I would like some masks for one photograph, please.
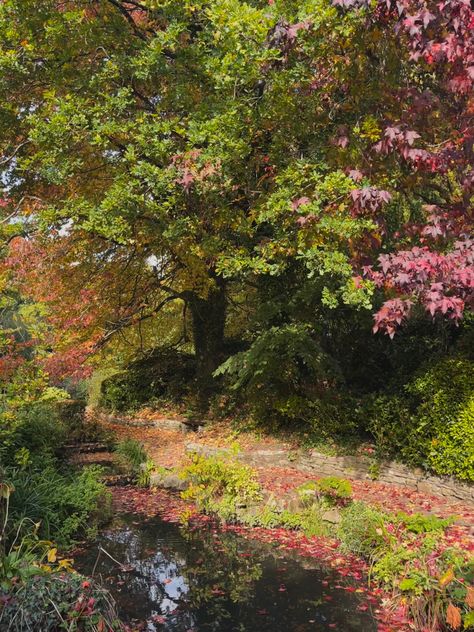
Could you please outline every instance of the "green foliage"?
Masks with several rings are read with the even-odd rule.
[[[463,480],[474,482],[474,395],[460,409],[453,423],[446,426],[445,430],[432,439],[428,456],[428,465],[436,473],[442,475],[451,475]]]
[[[342,518],[339,530],[339,536],[343,550],[357,554],[365,557],[370,558],[376,550],[384,544],[384,525],[387,520],[387,516],[381,512],[360,502],[354,502],[343,511]]]
[[[150,483],[150,477],[151,473],[157,471],[154,463],[151,459],[147,459],[143,464],[142,462],[139,472],[137,476],[136,482],[139,487],[149,487]]]
[[[239,521],[252,526],[260,526],[268,528],[282,527],[293,530],[301,530],[307,537],[328,535],[328,530],[322,518],[320,506],[317,503],[308,501],[300,511],[292,511],[288,509],[278,509],[273,503],[267,503],[257,510],[254,509],[249,511],[245,507],[237,513]]]
[[[223,455],[205,457],[194,453],[191,458],[191,462],[181,470],[181,476],[190,483],[189,489],[182,493],[183,498],[193,500],[200,508],[211,513],[216,513],[226,520],[236,519],[239,507],[256,502],[260,497],[260,486],[257,481],[255,472],[248,466],[242,465],[236,460]]]
[[[407,436],[411,431],[411,418],[407,400],[401,396],[381,394],[367,398],[365,402],[363,413],[366,418],[366,428],[374,437],[377,454],[383,458],[392,458],[400,454],[407,444]]]
[[[117,444],[116,448],[116,452],[122,465],[126,470],[128,472],[133,475],[138,475],[140,471],[140,467],[148,462],[148,456],[142,443],[132,438],[127,438]]]
[[[408,385],[407,390],[416,399],[417,407],[414,420],[415,426],[409,442],[410,448],[417,444],[419,452],[426,458],[423,464],[440,474],[451,474],[467,480],[474,480],[474,426],[472,422],[474,418],[474,364],[467,359],[457,358],[447,358],[431,367],[420,375]]]
[[[451,475],[463,480],[474,481],[474,363],[466,358],[454,357],[443,359],[427,366],[405,385],[402,394],[380,395],[367,398],[362,413],[368,420],[365,425],[375,439],[378,457],[396,457],[412,465],[420,466],[439,475]]]
[[[316,493],[318,489],[318,483],[314,481],[308,481],[297,487],[296,491],[299,498],[304,506],[310,506],[314,504],[317,498]]]
[[[416,513],[409,515],[402,512],[397,514],[397,519],[402,522],[405,528],[409,531],[417,534],[426,533],[433,531],[442,531],[454,522],[454,518],[441,519],[433,515],[425,515]]]
[[[53,403],[36,402],[22,407],[15,411],[14,416],[10,421],[6,421],[0,428],[0,454],[2,458],[2,463],[6,465],[14,463],[14,455],[25,446],[31,454],[39,459],[53,455],[59,450],[66,436],[66,429],[57,412]]]
[[[104,379],[101,384],[101,393],[97,403],[102,407],[120,412],[137,409],[141,406],[157,398],[182,399],[194,375],[195,366],[194,359],[187,354],[170,351],[166,352],[158,349],[151,352],[145,357],[129,363],[124,370]]]
[[[338,504],[347,502],[352,496],[352,488],[351,484],[348,480],[335,477],[325,477],[317,481],[317,489],[320,495],[331,503]]]
[[[403,594],[406,605],[418,629],[439,629],[440,621],[445,622],[445,612],[448,604],[456,605],[465,622],[469,620],[471,610],[467,592],[474,579],[474,568],[468,553],[464,550],[452,545],[443,533],[453,520],[442,520],[432,516],[398,514],[394,515],[382,513],[357,501],[343,510],[339,533],[344,550],[363,556],[371,562],[370,578],[386,589]]]
[[[226,376],[228,388],[237,393],[239,400],[249,406],[254,417],[263,423],[276,422],[287,426],[289,422],[301,428],[313,438],[347,436],[357,431],[357,420],[354,414],[354,403],[349,396],[342,396],[335,390],[340,377],[336,365],[328,354],[322,350],[314,331],[305,324],[290,324],[261,331],[249,349],[232,356],[215,371],[215,376]],[[327,389],[330,384],[333,390]]]
[[[228,375],[232,379],[231,388],[235,390],[245,389],[245,393],[259,401],[270,395],[271,389],[276,389],[276,393],[296,392],[304,377],[311,378],[328,375],[331,365],[330,360],[320,349],[311,334],[310,330],[303,326],[289,325],[284,327],[274,327],[262,333],[247,351],[234,355],[228,360],[216,371],[216,375]]]
[[[43,632],[55,632],[60,629],[77,630],[84,632],[98,632],[98,630],[107,630],[111,632],[121,632],[124,628],[120,622],[111,596],[103,589],[93,582],[76,573],[64,573],[42,574],[37,572],[23,581],[16,583],[9,593],[8,599],[0,612],[0,627],[6,626],[10,632],[23,632],[27,630],[37,630]]]
[[[11,524],[9,536],[11,539],[18,529],[28,529],[31,522],[39,524],[39,536],[66,546],[77,535],[93,535],[99,523],[107,519],[110,505],[110,494],[100,480],[102,472],[100,467],[94,466],[86,468],[77,474],[64,474],[56,468],[54,461],[40,465],[33,465],[23,469],[11,468],[5,472],[6,480],[15,488],[10,500],[10,518]]]

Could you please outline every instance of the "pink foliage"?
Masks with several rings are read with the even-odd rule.
[[[416,298],[433,317],[438,314],[445,316],[457,322],[461,319],[466,306],[472,307],[474,302],[474,240],[466,238],[456,241],[452,250],[446,253],[432,251],[427,247],[417,247],[378,257],[381,270],[377,271],[367,267],[366,273],[378,286],[393,289],[402,297],[387,301],[375,316],[374,331],[385,330],[392,338],[397,328],[410,313],[413,302],[412,298]]]

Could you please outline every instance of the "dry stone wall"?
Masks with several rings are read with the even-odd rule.
[[[240,453],[236,456],[243,462],[252,465],[262,465],[279,466],[290,465],[302,471],[312,473],[315,477],[334,476],[359,480],[370,480],[374,478],[374,462],[363,456],[332,456],[318,452],[314,450],[296,456],[283,449],[268,449]],[[474,505],[474,486],[462,483],[454,479],[430,476],[420,469],[412,469],[396,462],[391,461],[377,465],[376,480],[380,482],[406,487],[420,492],[462,501]],[[207,456],[228,451],[196,443],[188,443],[186,447],[189,452],[196,452]]]

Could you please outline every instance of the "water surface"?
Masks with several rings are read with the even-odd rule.
[[[211,526],[192,530],[155,518],[141,519],[135,515],[121,515],[118,524],[101,534],[97,542],[86,550],[77,560],[76,567],[84,573],[98,575],[116,599],[121,617],[125,622],[146,621],[144,629],[150,632],[310,632],[337,630],[341,632],[375,632],[376,626],[369,611],[360,611],[360,594],[336,588],[341,579],[330,569],[318,567],[316,561],[286,555],[272,545],[247,540],[233,533],[221,533]],[[111,557],[99,550],[101,546]]]

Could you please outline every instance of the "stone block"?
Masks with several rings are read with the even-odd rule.
[[[328,522],[332,524],[339,524],[341,521],[341,514],[339,510],[335,508],[333,508],[322,512],[321,516],[323,521]]]

